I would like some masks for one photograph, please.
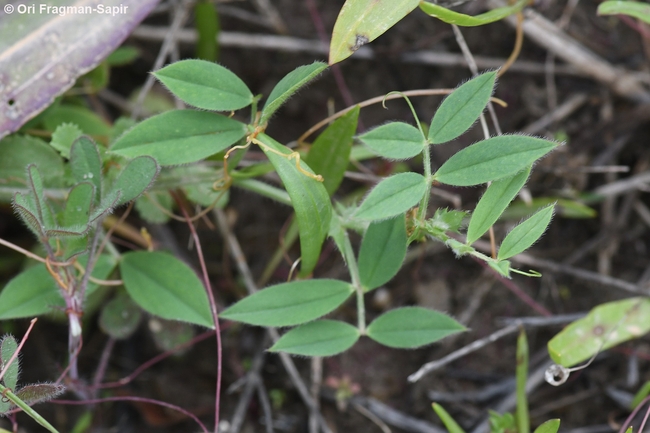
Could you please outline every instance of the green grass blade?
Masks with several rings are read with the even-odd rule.
[[[530,433],[530,422],[527,397],[526,392],[526,385],[528,377],[529,349],[525,330],[521,329],[517,340],[516,359],[516,415],[517,433]]]
[[[650,24],[650,5],[644,2],[615,0],[613,1],[605,1],[598,6],[597,13],[599,15],[620,15],[618,14],[627,15],[639,19]]]
[[[432,405],[433,409],[440,418],[447,429],[449,433],[466,433],[441,405],[434,403]]]
[[[443,7],[436,4],[423,1],[419,5],[421,10],[433,17],[437,18],[446,23],[450,24],[454,24],[465,27],[471,27],[485,25],[498,21],[523,9],[529,0],[520,0],[512,5],[494,9],[488,12],[476,16],[472,16],[456,12]]]

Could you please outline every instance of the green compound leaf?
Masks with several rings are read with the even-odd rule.
[[[417,7],[420,0],[346,0],[339,14],[333,29],[329,55],[329,64],[332,65],[341,61],[350,56],[363,45],[376,39]]]
[[[565,367],[570,367],[587,360],[597,353],[634,338],[638,338],[650,331],[650,323],[647,319],[650,314],[650,298],[635,297],[628,299],[602,304],[594,308],[587,316],[572,323],[548,342],[548,351],[553,361]]]
[[[359,207],[355,215],[356,218],[367,220],[378,220],[390,218],[405,212],[419,202],[426,192],[427,186],[426,179],[418,173],[409,172],[407,173],[401,173],[384,179],[378,184],[371,191]]]
[[[190,110],[173,110],[151,117],[140,123],[120,136],[110,149],[112,153],[129,158],[146,155],[153,157],[162,166],[179,165],[198,161],[225,149],[246,135],[246,126],[242,123],[219,114]]]
[[[628,1],[616,1],[605,1],[598,6],[597,13],[599,15],[617,15],[621,14],[631,16],[650,24],[650,5],[644,2]]]
[[[357,137],[374,152],[378,155],[390,159],[401,160],[411,158],[421,153],[423,149],[427,144],[419,130],[413,126],[403,122],[392,122],[373,129]]]
[[[77,182],[82,182],[86,181],[92,183],[95,188],[95,195],[94,202],[99,203],[102,194],[101,183],[101,175],[102,163],[98,147],[92,139],[86,136],[82,136],[73,143],[70,152],[70,162],[72,174]]]
[[[39,316],[49,312],[54,308],[65,308],[65,304],[44,264],[40,264],[29,268],[21,273],[10,281],[4,288],[0,294],[0,320]]]
[[[444,143],[453,140],[469,129],[476,121],[484,110],[492,94],[497,76],[497,72],[490,72],[478,76],[463,84],[453,91],[442,103],[436,112],[431,122],[428,135],[429,141],[434,144]]]
[[[0,141],[0,186],[11,186],[24,187],[27,179],[26,174],[26,167],[30,164],[35,164],[42,170],[44,183],[49,186],[58,186],[62,184],[64,170],[63,165],[63,161],[56,151],[43,141],[35,137],[18,135],[17,134],[5,138]]]
[[[559,429],[560,423],[560,419],[552,419],[545,422],[535,429],[534,433],[557,433]]]
[[[447,429],[449,433],[465,433],[465,432],[444,408],[440,405],[436,403],[432,403],[432,407]]]
[[[417,348],[438,341],[445,337],[466,330],[464,326],[445,314],[432,310],[420,307],[402,307],[383,314],[373,321],[367,329],[367,333],[370,338],[386,346],[397,348]]]
[[[553,215],[554,205],[550,205],[542,209],[534,214],[529,218],[514,228],[505,238],[500,246],[497,258],[499,260],[505,260],[518,254],[526,250],[539,239],[547,228]]]
[[[354,345],[360,336],[358,329],[353,326],[343,322],[330,320],[318,320],[297,327],[289,331],[280,338],[269,350],[273,352],[284,352],[296,355],[319,357],[335,355],[345,351]]]
[[[284,146],[265,134],[259,134],[258,139],[272,150],[262,147],[262,148],[279,175],[291,199],[298,223],[300,234],[301,258],[301,275],[305,276],[311,273],[317,264],[323,242],[328,232],[332,213],[331,201],[323,184],[301,172],[296,167],[295,159],[290,160],[274,152],[279,152],[284,155],[288,155],[292,153],[290,149]],[[312,173],[314,172],[301,160],[300,165],[303,170]]]
[[[83,133],[77,125],[68,123],[63,124],[58,126],[52,134],[52,138],[50,145],[60,153],[62,157],[69,158],[70,156],[70,150],[74,141],[80,137]]]
[[[537,160],[557,147],[559,143],[537,138],[520,135],[502,135],[478,142],[460,151],[447,160],[434,175],[434,179],[444,184],[459,186],[470,186],[489,182],[513,175],[530,166]]]
[[[359,105],[355,107],[328,126],[318,137],[313,143],[305,160],[315,173],[324,177],[323,185],[330,196],[337,190],[344,177],[345,171],[348,167],[352,144],[354,135],[356,131],[360,109]]]
[[[271,92],[261,114],[260,123],[262,125],[266,124],[272,115],[294,94],[301,88],[314,79],[329,66],[322,62],[315,62],[310,65],[300,66],[288,74],[279,81]]]
[[[214,328],[207,296],[204,286],[193,271],[185,264],[169,254],[158,252],[144,252],[130,252],[124,255],[120,264],[120,271],[125,288],[133,300],[145,310],[153,314],[166,319],[183,321],[207,327]]]
[[[18,345],[14,337],[10,335],[5,335],[0,342],[0,351],[1,365],[0,372],[6,370],[2,380],[3,384],[10,389],[15,390],[19,374],[20,357],[17,357],[9,364],[11,358],[17,350]]]
[[[422,1],[419,5],[421,10],[427,14],[449,24],[455,24],[460,26],[469,27],[479,26],[491,23],[500,20],[521,10],[528,4],[528,0],[520,0],[513,5],[494,9],[488,12],[476,16],[472,16],[456,12],[432,3]]]
[[[467,244],[472,244],[482,236],[499,218],[509,204],[522,188],[528,178],[531,168],[529,167],[516,175],[495,181],[489,186],[484,194],[479,201],[471,217],[467,232]]]
[[[363,238],[359,254],[358,264],[360,279],[365,291],[369,291],[378,287],[392,279],[399,270],[406,256],[407,240],[405,214],[398,217],[370,224]]]
[[[243,299],[221,313],[220,317],[229,320],[262,326],[293,326],[314,320],[332,311],[343,303],[354,291],[353,287],[348,283],[339,280],[323,279],[315,279],[285,283],[269,287]]]
[[[121,173],[113,185],[111,192],[120,190],[120,194],[117,206],[124,204],[139,197],[142,194],[151,186],[159,173],[160,169],[155,159],[149,156],[140,156],[130,161]]]
[[[228,111],[240,109],[251,104],[253,100],[253,95],[243,81],[233,73],[224,67],[204,60],[191,59],[176,62],[161,69],[152,74],[160,81],[177,97],[192,106],[203,109],[218,111]]]

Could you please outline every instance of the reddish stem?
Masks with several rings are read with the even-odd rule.
[[[120,396],[118,397],[111,397],[78,401],[76,400],[53,400],[49,403],[71,405],[84,405],[101,403],[113,401],[134,401],[148,403],[168,408],[179,412],[193,419],[201,428],[204,433],[209,433],[209,432],[205,425],[201,422],[197,416],[186,410],[178,406],[165,402],[147,398],[132,396]]]
[[[205,262],[199,237],[182,202],[176,194],[172,194],[186,220],[195,244],[200,265],[203,276],[205,288],[209,299],[211,313],[215,328],[217,347],[217,374],[216,385],[215,408],[215,423],[214,432],[218,433],[219,429],[220,407],[220,396],[222,372],[222,348],[220,331],[216,301],[213,294],[208,274],[207,267]]]

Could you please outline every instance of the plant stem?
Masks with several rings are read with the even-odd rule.
[[[418,212],[418,219],[422,224],[426,218],[427,211],[431,190],[433,179],[431,171],[431,162],[430,145],[427,144],[424,148],[422,153],[423,157],[424,174],[427,184],[426,191],[421,200]]]
[[[53,433],[59,433],[57,429],[53,427],[50,423],[23,401],[18,397],[8,388],[1,384],[0,385],[0,392],[9,400],[24,411],[28,415],[38,423],[49,431]]]
[[[361,335],[364,335],[366,331],[365,308],[364,299],[364,291],[360,279],[359,272],[354,252],[347,231],[344,231],[343,246],[343,255],[349,270],[353,286],[356,292],[357,301],[358,328]]]

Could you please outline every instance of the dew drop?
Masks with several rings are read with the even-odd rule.
[[[46,74],[46,79],[50,80],[54,79],[55,74],[52,72],[50,72]]]
[[[94,173],[89,173],[83,177],[86,177],[84,178],[92,179],[94,177],[93,174]]]

